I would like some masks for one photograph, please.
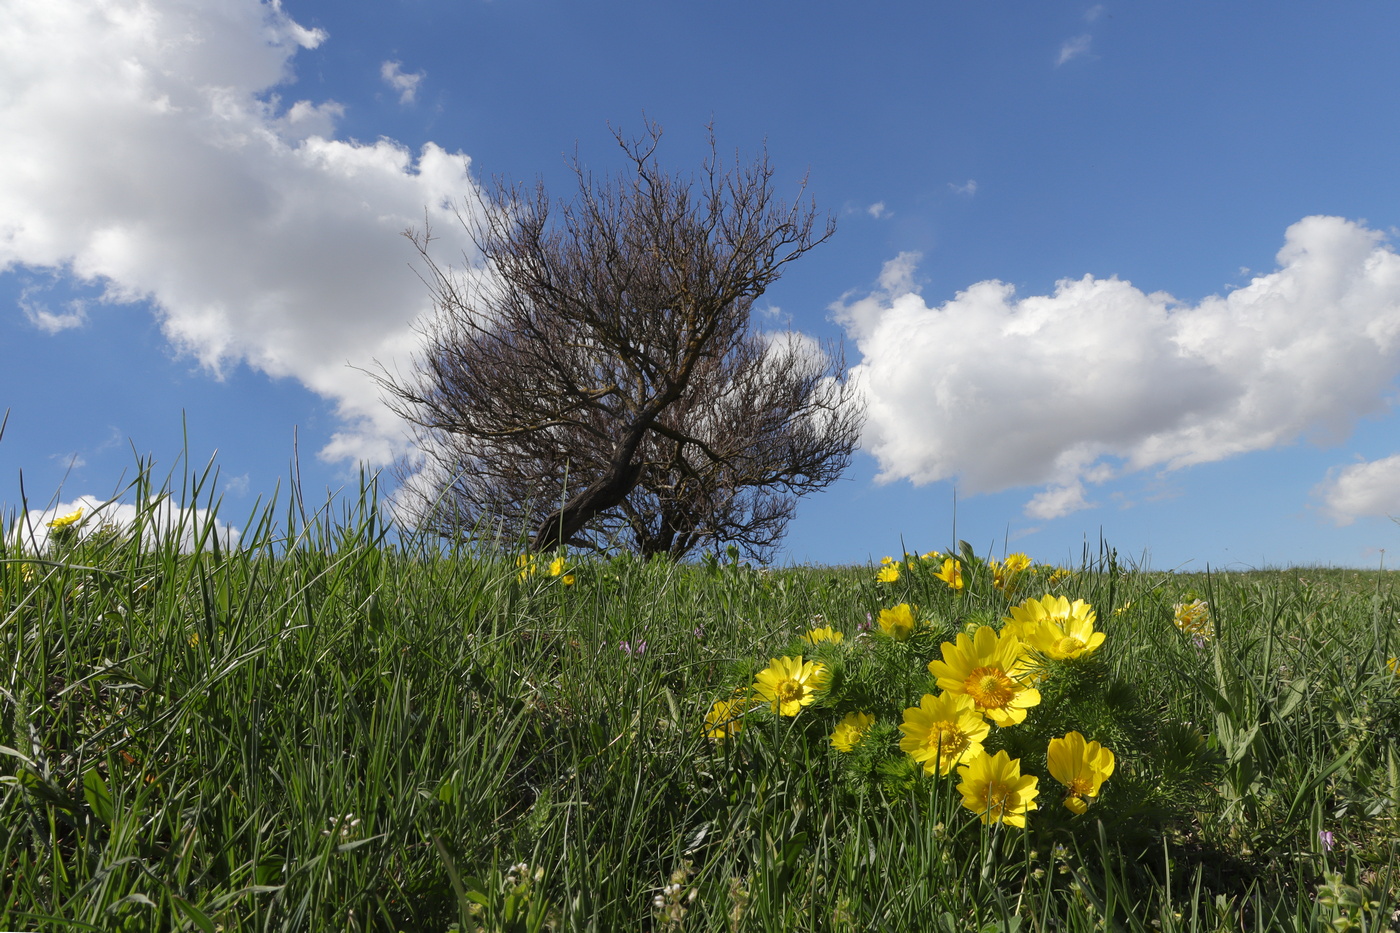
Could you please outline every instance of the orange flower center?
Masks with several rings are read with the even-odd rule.
[[[994,667],[985,667],[974,669],[964,681],[964,691],[980,707],[986,709],[1000,709],[1006,707],[1017,692],[1018,686],[1002,669]]]
[[[934,747],[938,749],[942,756],[960,756],[970,745],[968,737],[958,727],[955,723],[947,721],[940,721],[932,724],[929,735]]]
[[[1081,776],[1077,776],[1069,783],[1067,796],[1078,797],[1090,795],[1092,787],[1092,782],[1087,778]]]
[[[1085,642],[1074,636],[1066,636],[1056,641],[1055,648],[1056,653],[1065,656],[1071,656],[1082,652],[1086,646]]]
[[[800,700],[804,694],[804,690],[802,684],[795,680],[789,679],[781,682],[777,685],[776,693],[780,701],[785,703]]]

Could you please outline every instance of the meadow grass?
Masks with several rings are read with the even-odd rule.
[[[1048,778],[1027,829],[981,824],[947,779],[900,771],[829,747],[830,716],[820,701],[793,717],[757,716],[724,741],[706,737],[705,714],[817,623],[845,630],[850,670],[907,648],[858,630],[883,608],[913,599],[931,620],[926,646],[1003,615],[1013,600],[990,588],[954,591],[924,575],[878,584],[873,567],[758,569],[719,559],[681,565],[622,556],[571,563],[573,578],[521,571],[512,555],[390,534],[370,491],[339,512],[267,507],[251,515],[234,550],[205,531],[196,553],[182,553],[171,530],[138,527],[59,536],[43,556],[8,539],[0,563],[0,928],[33,930],[851,930],[1395,930],[1400,681],[1386,666],[1400,650],[1393,574],[1318,569],[1187,576],[1122,567],[1110,550],[1086,558],[1055,590],[1096,607],[1116,703],[1151,756],[1123,752],[1097,806],[1076,820],[1049,812],[1058,807]],[[1172,624],[1173,605],[1197,597],[1210,605],[1213,636],[1198,643]],[[895,706],[917,704],[929,677],[916,668],[877,686]],[[175,492],[193,504],[210,488],[207,474]],[[160,498],[138,482],[138,502]]]

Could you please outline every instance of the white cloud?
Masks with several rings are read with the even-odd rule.
[[[962,184],[948,183],[949,188],[957,194],[964,194],[970,196],[975,195],[978,188],[977,182],[973,179],[969,179],[966,183]]]
[[[404,360],[417,343],[411,324],[429,305],[426,290],[407,264],[414,254],[398,233],[428,220],[448,256],[469,248],[448,203],[471,188],[467,157],[428,143],[417,155],[388,139],[368,144],[332,139],[341,104],[299,100],[285,107],[278,93],[293,84],[293,57],[328,37],[294,23],[275,0],[92,2],[88,0],[9,0],[0,23],[0,138],[24,143],[0,148],[0,271],[27,268],[61,272],[102,288],[105,302],[151,301],[168,339],[215,372],[242,362],[274,377],[292,377],[335,404],[344,426],[321,456],[386,460],[401,446],[402,426],[386,409],[372,380],[352,367]],[[81,312],[53,313],[31,294],[28,316],[50,331],[82,324]]]
[[[1359,462],[1348,466],[1333,468],[1313,492],[1322,499],[1325,510],[1338,525],[1349,525],[1358,518],[1372,516],[1400,516],[1400,454],[1377,460]]]
[[[1093,37],[1089,34],[1084,34],[1070,39],[1063,43],[1060,49],[1056,63],[1057,67],[1064,64],[1073,59],[1089,53]]]
[[[87,303],[79,299],[68,302],[66,311],[57,313],[50,310],[47,304],[32,300],[32,296],[36,290],[32,287],[23,288],[17,303],[31,324],[51,335],[67,330],[83,326],[87,321]]]
[[[410,73],[402,72],[402,63],[397,61],[384,61],[381,66],[381,79],[400,94],[400,103],[406,105],[414,102],[418,88],[425,76],[424,72]]]
[[[178,508],[166,497],[147,503],[138,511],[137,506],[86,495],[45,509],[30,510],[16,519],[6,533],[7,540],[31,553],[44,554],[49,550],[53,531],[48,523],[81,510],[81,518],[70,526],[79,538],[85,538],[99,531],[129,533],[139,517],[143,541],[148,547],[175,538],[182,553],[192,553],[199,543],[217,537],[219,546],[230,549],[238,545],[240,534],[237,529],[222,522],[210,509]]]
[[[879,219],[890,214],[884,202],[880,201],[873,204],[867,208],[867,212],[874,218]]]
[[[1096,4],[1085,11],[1084,18],[1086,22],[1093,22],[1099,18],[1105,11],[1105,7],[1101,4]]]
[[[863,355],[855,370],[870,404],[864,445],[880,462],[882,480],[908,479],[917,484],[954,478],[971,494],[1025,486],[1050,486],[1027,509],[1038,518],[1086,505],[1081,485],[1152,468],[1175,469],[1307,439],[1332,444],[1346,436],[1356,418],[1381,409],[1400,370],[1400,258],[1375,231],[1339,217],[1310,216],[1288,227],[1275,272],[1255,277],[1248,285],[1187,307],[1163,292],[1148,294],[1117,278],[1061,280],[1052,295],[1017,298],[1012,287],[997,281],[978,282],[939,307],[930,307],[913,288],[914,254],[903,254],[886,265],[876,293],[832,307]]]

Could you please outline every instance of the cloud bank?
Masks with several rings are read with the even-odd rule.
[[[102,500],[91,496],[80,496],[75,500],[39,510],[31,510],[16,519],[6,533],[7,539],[28,553],[48,554],[54,532],[49,523],[80,511],[80,518],[70,525],[71,533],[79,539],[86,539],[95,534],[127,535],[131,532],[139,516],[143,544],[148,548],[173,539],[182,553],[193,553],[201,542],[208,546],[210,538],[217,538],[218,547],[230,550],[238,545],[241,532],[219,520],[210,509],[177,507],[167,497],[148,503],[140,510],[133,504]]]
[[[292,377],[333,403],[344,426],[321,453],[326,458],[386,462],[403,444],[401,426],[379,401],[379,391],[355,366],[406,359],[417,343],[411,324],[428,307],[426,291],[408,266],[412,250],[397,234],[428,220],[448,256],[468,248],[449,206],[472,188],[467,157],[428,143],[416,155],[391,139],[365,144],[333,138],[342,107],[333,101],[283,100],[294,84],[293,59],[329,37],[295,23],[275,0],[214,2],[50,0],[9,0],[0,23],[0,137],[11,142],[0,148],[0,272],[20,268],[57,271],[100,286],[107,302],[151,301],[167,338],[215,373],[242,362],[273,377]],[[55,314],[38,295],[26,291],[24,312],[35,326],[51,332],[82,325],[99,308],[76,306]],[[396,72],[385,78],[410,100],[419,76]]]
[[[1310,216],[1288,227],[1275,272],[1258,276],[1243,288],[1187,306],[1164,292],[1147,293],[1118,278],[1061,280],[1051,295],[1018,298],[1011,286],[995,280],[977,283],[936,308],[925,303],[912,282],[917,255],[903,254],[886,265],[874,294],[832,307],[863,355],[854,372],[867,394],[870,411],[863,445],[879,461],[881,481],[907,479],[917,484],[955,478],[967,493],[1045,486],[1026,506],[1029,517],[1050,519],[1088,506],[1091,486],[1138,470],[1180,468],[1304,440],[1336,444],[1348,435],[1356,418],[1382,410],[1400,368],[1400,258],[1377,231],[1340,217]],[[1359,502],[1362,473],[1355,466],[1332,477],[1337,506]]]

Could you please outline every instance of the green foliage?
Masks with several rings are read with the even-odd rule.
[[[761,570],[732,560],[707,566],[623,558],[569,563],[573,584],[543,568],[523,575],[513,556],[455,549],[392,534],[369,484],[344,512],[268,506],[247,517],[234,550],[199,525],[197,553],[182,553],[152,505],[131,529],[81,526],[41,556],[4,541],[0,549],[0,928],[36,930],[990,930],[1380,930],[1394,925],[1400,780],[1400,682],[1385,663],[1400,651],[1391,575],[1318,570],[1191,578],[1123,568],[1109,551],[1065,576],[1045,567],[1017,572],[962,548],[963,588],[949,587],[940,560],[905,557],[898,581],[877,583],[874,568]],[[898,751],[898,713],[931,688],[926,662],[961,631],[1000,621],[1021,599],[1047,591],[1092,603],[1108,639],[1095,654],[1047,668],[1038,712],[997,739],[1041,778],[1041,805],[1024,829],[979,824],[954,789]],[[706,711],[784,653],[828,665],[832,684],[794,718],[754,709],[736,737],[708,739]],[[1119,767],[1083,818],[1065,811],[1043,765],[1046,741],[1073,728],[1115,750]],[[143,471],[132,496],[213,510],[210,472],[156,490]],[[829,744],[835,722],[857,710],[889,710],[847,754]],[[877,633],[880,609],[911,602],[923,624],[903,643]],[[1173,623],[1175,605],[1198,598],[1209,604],[1211,637],[1199,643]],[[841,644],[801,642],[802,634],[824,625],[846,633]]]

